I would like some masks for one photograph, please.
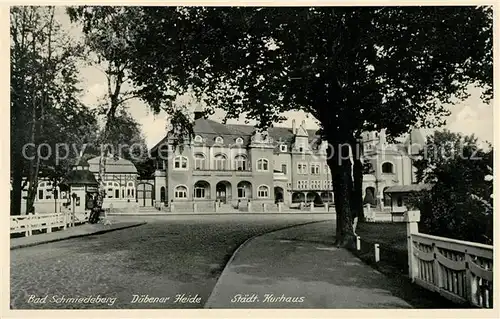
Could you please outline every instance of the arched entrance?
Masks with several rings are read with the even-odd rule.
[[[154,194],[153,190],[154,188],[153,184],[142,182],[144,183],[138,183],[137,186],[137,201],[139,205],[140,206],[144,207],[145,206],[153,206]]]
[[[328,191],[321,192],[321,195],[320,195],[323,202],[323,203],[327,202],[328,203],[333,203],[334,201],[333,197],[333,193]]]
[[[163,204],[166,200],[166,190],[164,186],[162,186],[160,190],[160,199]]]
[[[305,202],[305,194],[300,192],[294,192],[292,195],[292,203],[296,203]]]
[[[231,197],[231,184],[227,181],[221,181],[216,184],[216,200],[218,200],[223,203],[226,203]]]
[[[276,203],[280,202],[284,202],[284,193],[283,188],[279,187],[274,187],[274,193],[275,201]]]
[[[310,203],[311,202],[315,201],[317,196],[318,196],[318,194],[314,192],[308,192],[306,198],[306,202]]]

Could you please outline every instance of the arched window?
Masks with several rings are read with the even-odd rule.
[[[161,202],[165,202],[166,198],[166,191],[165,187],[162,186],[160,190],[160,200]]]
[[[269,196],[269,187],[265,185],[262,185],[258,187],[258,192],[257,196],[260,198],[268,198]]]
[[[109,198],[120,198],[120,186],[118,182],[116,182],[108,181],[106,185],[107,185],[106,193],[106,197]]]
[[[187,170],[188,165],[188,161],[187,157],[183,156],[176,156],[174,159],[174,169],[179,170]]]
[[[180,199],[187,199],[187,194],[188,192],[187,187],[180,185],[182,186],[176,186],[174,194],[175,198]]]
[[[129,198],[133,198],[134,196],[134,191],[135,187],[134,182],[130,181],[128,182],[127,183],[127,197]]]
[[[247,160],[246,156],[242,155],[237,155],[235,158],[235,169],[238,170],[246,170],[247,168]]]
[[[194,155],[195,159],[195,170],[201,170],[206,169],[206,159],[204,154],[198,153]]]
[[[194,197],[197,198],[207,198],[209,197],[210,189],[209,183],[205,181],[199,181],[194,184]]]
[[[214,158],[214,164],[216,170],[225,170],[228,168],[227,165],[227,159],[226,155],[222,154],[217,154]]]
[[[243,144],[243,139],[239,137],[236,139],[236,144]]]
[[[203,142],[203,138],[199,135],[196,135],[194,139],[195,142],[199,143]]]
[[[266,159],[258,159],[257,162],[257,171],[268,171],[269,169],[269,161]]]
[[[222,137],[216,137],[215,139],[215,143],[219,144],[223,144],[223,142],[224,142]]]
[[[382,164],[382,173],[394,173],[393,168],[393,164],[389,162],[386,162]]]

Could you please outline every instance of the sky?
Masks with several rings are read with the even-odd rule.
[[[447,108],[451,111],[451,115],[446,118],[446,124],[443,128],[468,135],[473,134],[483,142],[488,141],[493,143],[493,114],[493,102],[486,104],[480,100],[481,90],[475,87],[469,87],[470,98],[454,105],[448,105]],[[152,147],[162,139],[166,134],[167,114],[161,113],[156,116],[149,112],[147,105],[137,100],[131,100],[128,106],[130,113],[137,121],[141,125],[148,147]],[[92,66],[82,66],[81,70],[81,88],[83,89],[82,98],[83,103],[89,106],[95,106],[98,102],[107,92],[107,82],[104,74],[96,68]],[[287,112],[282,115],[287,116],[287,120],[276,125],[290,127],[294,118],[299,125],[304,119],[307,129],[313,129],[318,127],[313,117],[309,116],[303,112]],[[62,10],[57,13],[57,18],[68,32],[76,38],[81,38],[81,33],[76,26],[71,24],[65,14]],[[215,120],[221,120],[224,114],[220,111],[214,114],[211,118]],[[178,97],[178,103],[188,102],[190,98],[186,96]],[[231,120],[227,123],[240,123],[245,119],[241,118],[238,120]],[[423,130],[424,135],[432,133],[432,130]]]

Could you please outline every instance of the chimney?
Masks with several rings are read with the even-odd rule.
[[[296,121],[294,118],[292,121],[292,133],[295,134],[296,134]]]

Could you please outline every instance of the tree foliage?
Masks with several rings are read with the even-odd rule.
[[[258,127],[263,128],[283,120],[282,113],[291,110],[301,110],[311,114],[320,121],[322,135],[334,148],[335,155],[329,162],[333,177],[338,228],[337,238],[341,241],[352,235],[352,216],[360,213],[362,173],[361,162],[354,162],[354,175],[351,162],[341,158],[348,158],[349,150],[337,148],[344,144],[356,147],[362,131],[386,128],[389,136],[397,136],[408,131],[413,125],[430,126],[443,124],[442,117],[448,113],[443,104],[466,98],[468,85],[477,84],[485,88],[484,100],[492,98],[492,8],[467,6],[425,7],[386,7],[379,7],[177,7],[142,7],[133,18],[134,36],[129,38],[132,58],[128,67],[130,79],[140,90],[141,98],[154,108],[159,106],[173,115],[175,131],[183,138],[189,138],[191,121],[170,103],[167,95],[191,90],[209,106],[209,113],[215,108],[223,109],[229,118],[236,118],[243,114],[258,121]],[[96,16],[89,15],[86,20],[92,24]]]
[[[480,149],[474,136],[466,136],[446,131],[438,131],[427,139],[426,149],[422,150],[420,157],[416,162],[418,180],[434,185],[432,189],[424,192],[414,199],[415,205],[421,210],[422,232],[458,239],[492,244],[493,236],[493,185],[492,181],[493,167],[493,149],[486,150]]]
[[[55,7],[26,7],[12,7],[10,13],[11,26],[10,30],[11,48],[11,163],[12,189],[11,214],[20,214],[21,191],[25,185],[28,189],[27,211],[32,211],[39,175],[53,179],[60,179],[71,158],[77,156],[71,147],[73,143],[80,144],[92,138],[89,133],[96,130],[95,116],[81,104],[79,98],[77,61],[81,56],[82,48],[62,30],[60,24],[55,20]],[[57,144],[67,145],[70,153],[66,159],[57,158],[56,153],[59,149],[61,157],[65,157],[64,146],[58,149]],[[27,184],[22,185],[24,177]]]

